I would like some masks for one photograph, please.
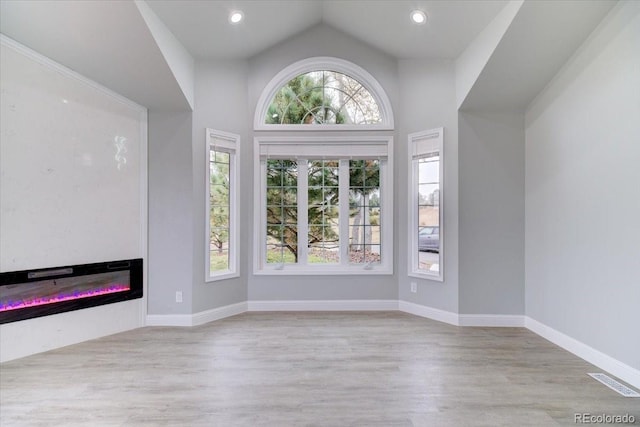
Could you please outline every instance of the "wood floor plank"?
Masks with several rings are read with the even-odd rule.
[[[192,328],[147,327],[0,364],[0,426],[388,426],[537,426],[574,425],[574,413],[633,415],[640,424],[640,399],[624,398],[586,375],[598,369],[523,328],[461,328],[397,312],[349,312],[259,313],[251,312]]]

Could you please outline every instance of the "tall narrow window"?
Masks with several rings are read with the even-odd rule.
[[[271,274],[337,274],[370,272],[374,274],[388,274],[392,272],[392,195],[390,155],[391,151],[391,137],[325,137],[321,138],[305,137],[280,138],[258,137],[256,151],[260,174],[255,186],[261,189],[256,211],[256,223],[261,225],[262,242],[256,250],[256,273]]]
[[[239,147],[239,136],[211,129],[206,129],[206,141],[208,150],[207,167],[207,210],[208,214],[207,229],[208,233],[206,255],[206,281],[218,280],[238,276],[238,234],[237,165],[236,165]]]
[[[409,221],[410,245],[410,274],[442,281],[443,247],[442,243],[443,231],[441,202],[442,198],[443,156],[443,128],[432,130],[409,135],[410,155],[410,162],[411,204]]]

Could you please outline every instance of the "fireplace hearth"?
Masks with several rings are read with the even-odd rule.
[[[98,263],[0,273],[0,324],[76,310],[140,298],[143,296],[142,277],[142,258]]]

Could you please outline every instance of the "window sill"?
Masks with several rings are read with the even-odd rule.
[[[393,275],[393,268],[386,266],[377,266],[366,269],[364,267],[342,268],[338,267],[332,268],[328,267],[320,268],[298,267],[291,265],[286,265],[281,268],[275,267],[259,268],[254,270],[254,275],[277,276],[306,276],[311,275],[315,276],[352,275]]]
[[[206,277],[205,282],[208,283],[240,277],[240,276],[239,272],[228,271],[226,272],[220,273],[210,276]]]
[[[407,275],[410,277],[440,282],[443,282],[443,278],[442,274],[437,274],[422,272],[412,271]]]

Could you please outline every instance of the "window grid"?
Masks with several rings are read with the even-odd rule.
[[[210,225],[210,251],[209,255],[210,267],[210,273],[229,270],[230,263],[229,254],[229,239],[231,232],[230,209],[230,153],[219,151],[214,148],[210,150],[210,159],[209,163],[210,171],[210,187],[209,191],[210,203],[210,211],[209,215]]]
[[[350,184],[349,188],[351,213],[350,252],[350,262],[354,264],[364,264],[379,263],[381,259],[381,233],[379,218],[380,214],[379,203],[372,203],[373,200],[379,200],[380,192],[380,162],[376,160],[351,160],[349,165],[350,171]]]
[[[239,152],[239,145],[240,137],[234,134],[206,128],[206,142],[207,146],[206,165],[206,176],[207,180],[206,191],[206,236],[205,281],[212,281],[238,277],[238,253],[239,249],[238,226],[237,169],[236,164]]]
[[[333,71],[319,70],[301,74],[288,81],[275,95],[270,104],[265,119],[265,124],[319,124],[358,125],[379,124],[383,122],[379,106],[372,95],[360,82],[345,74]]]
[[[266,157],[261,163],[261,172],[265,178],[266,203],[263,207],[265,222],[265,251],[261,258],[264,263],[276,270],[289,269],[285,266],[335,266],[341,268],[358,265],[366,270],[371,269],[373,265],[381,265],[382,255],[380,192],[382,175],[381,170],[386,161],[375,159],[348,160],[344,159],[283,159]],[[284,201],[289,196],[289,202]]]
[[[294,160],[281,160],[267,160],[267,191],[266,198],[267,226],[267,255],[266,262],[280,264],[298,262],[298,170],[298,163]]]
[[[340,263],[339,214],[339,160],[310,160],[308,164],[308,179],[307,183],[308,189],[308,263]]]

